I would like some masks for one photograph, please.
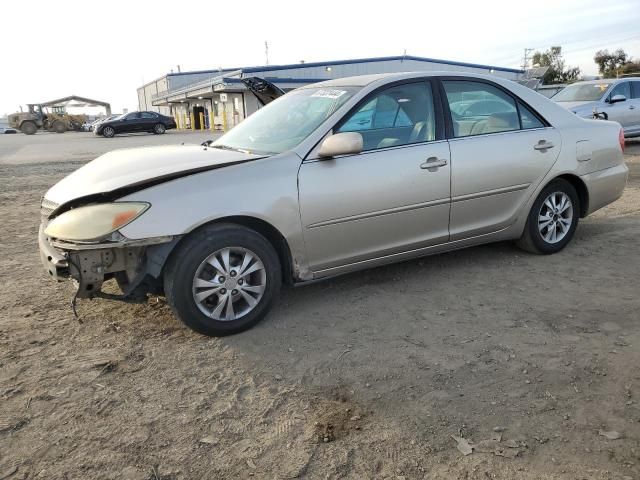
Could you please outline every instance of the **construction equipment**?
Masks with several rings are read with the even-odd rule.
[[[39,128],[58,133],[63,133],[69,130],[81,130],[82,125],[87,119],[86,115],[71,115],[54,108],[51,112],[47,111],[41,104],[27,104],[28,111],[15,113],[8,116],[8,122],[11,127],[18,129],[27,135],[31,135],[36,133]]]
[[[48,131],[59,133],[63,133],[71,130],[78,131],[82,129],[82,125],[87,121],[87,115],[73,115],[66,112],[66,106],[74,101],[77,102],[74,106],[100,106],[106,108],[107,116],[111,114],[111,108],[109,103],[99,101],[76,96],[75,95],[39,104],[28,104],[26,112],[21,111],[8,116],[8,121],[10,126],[19,130],[28,135],[35,134],[38,129],[44,129]]]

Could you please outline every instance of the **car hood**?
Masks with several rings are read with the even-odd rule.
[[[123,194],[155,184],[202,171],[214,169],[265,157],[229,150],[223,150],[194,145],[182,145],[178,146],[162,146],[115,150],[99,157],[70,174],[52,187],[45,195],[45,199],[56,204],[61,205],[80,198],[122,191]]]
[[[559,105],[569,110],[573,110],[578,109],[583,110],[588,107],[594,107],[598,102],[590,101],[575,101],[573,102],[555,102]]]

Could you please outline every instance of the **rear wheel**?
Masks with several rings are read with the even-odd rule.
[[[563,249],[571,240],[577,227],[580,209],[578,196],[574,187],[564,179],[556,179],[542,190],[531,208],[522,237],[517,242],[519,247],[532,253],[545,254],[553,254]]]
[[[26,121],[21,124],[20,129],[24,134],[28,135],[32,135],[36,133],[37,131],[37,127],[35,123],[31,121]]]
[[[234,224],[209,225],[185,239],[171,257],[164,272],[164,287],[167,300],[176,314],[187,326],[200,333],[211,336],[220,336],[232,334],[248,329],[265,317],[280,289],[281,281],[281,266],[273,246],[261,235],[253,230]]]
[[[112,138],[115,134],[115,130],[114,128],[110,126],[105,126],[102,131],[102,135],[107,138]]]
[[[153,133],[158,134],[164,134],[166,130],[165,126],[163,124],[159,123],[155,125],[153,129]]]

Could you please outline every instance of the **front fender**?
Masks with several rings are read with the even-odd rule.
[[[152,205],[143,215],[119,231],[129,239],[140,239],[166,235],[179,236],[187,235],[202,225],[227,217],[240,216],[256,218],[273,226],[286,240],[291,250],[291,258],[301,271],[306,271],[306,261],[298,201],[297,177],[301,159],[295,153],[287,152],[282,154],[253,161],[202,172],[168,181],[120,198],[121,201],[147,201]]]

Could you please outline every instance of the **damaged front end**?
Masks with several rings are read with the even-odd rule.
[[[167,236],[136,240],[126,238],[119,231],[114,231],[107,238],[92,242],[63,240],[48,235],[46,230],[58,206],[44,199],[41,208],[42,221],[39,230],[39,245],[41,260],[45,269],[52,278],[58,281],[73,279],[77,285],[76,297],[81,298],[104,297],[128,301],[144,299],[147,293],[157,292],[159,284],[158,280],[165,260],[178,239],[172,236]],[[102,291],[103,282],[115,278],[122,293],[106,293]]]

